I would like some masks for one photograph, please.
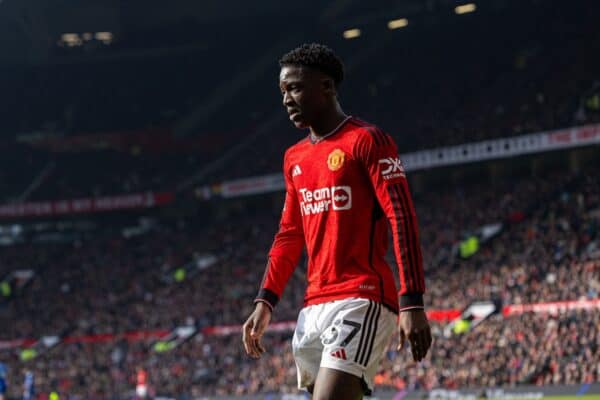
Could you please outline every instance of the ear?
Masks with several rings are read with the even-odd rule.
[[[322,83],[323,87],[326,93],[330,95],[335,96],[337,95],[337,92],[334,80],[328,77],[324,79],[323,78]]]

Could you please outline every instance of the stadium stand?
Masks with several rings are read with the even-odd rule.
[[[367,60],[353,61],[353,43],[337,43],[342,57],[348,60],[348,76],[341,89],[341,100],[346,112],[377,123],[396,138],[401,153],[423,149],[599,122],[600,113],[586,106],[586,95],[598,85],[600,64],[595,14],[574,4],[569,10],[561,11],[560,23],[540,27],[532,19],[542,21],[556,18],[556,8],[523,7],[518,18],[511,18],[511,29],[506,32],[502,16],[484,14],[457,25],[448,20],[435,29],[413,28],[400,38],[395,34],[377,32],[364,38],[362,46],[378,49]],[[223,52],[160,56],[110,59],[90,64],[78,62],[6,71],[0,78],[7,90],[0,94],[0,108],[7,114],[0,123],[2,131],[21,134],[59,132],[67,137],[111,132],[123,134],[172,127],[190,112],[192,105],[203,101],[226,77],[240,72],[237,59],[252,59],[251,48],[244,47],[236,53]],[[276,86],[277,67],[275,54],[272,66],[218,111],[206,126],[199,128],[198,136],[210,137],[194,156],[205,163],[217,159],[245,138],[253,135],[261,121],[276,113],[284,116]],[[279,171],[283,149],[303,137],[286,121],[280,121],[273,129],[244,148],[242,155],[211,176],[213,181]],[[156,179],[157,169],[144,171],[144,164],[156,162],[132,153],[133,145],[122,155],[84,154],[77,156],[53,153],[46,156],[60,166],[45,184],[49,188],[61,187],[57,192],[81,187],[77,157],[103,160],[100,170],[132,170],[131,175],[121,174],[127,188],[136,180],[150,183]],[[165,181],[173,184],[183,177],[166,174]],[[473,32],[489,32],[480,40],[473,40]],[[169,170],[169,162],[164,158],[157,163]],[[196,169],[202,165],[199,160],[190,166]],[[90,195],[99,188],[87,188]],[[441,41],[439,30],[446,31]],[[40,194],[49,195],[49,190],[42,190]]]
[[[35,247],[25,259],[22,246],[2,249],[3,271],[25,264],[34,267],[37,273],[34,284],[2,311],[2,339],[48,335],[80,336],[173,328],[191,323],[199,327],[240,323],[240,315],[248,314],[276,221],[275,212],[228,224],[194,230],[162,226],[154,232],[132,239],[118,239],[113,232],[73,245]],[[597,169],[578,176],[566,173],[551,175],[544,179],[513,181],[514,186],[466,187],[441,196],[429,192],[416,203],[422,223],[422,239],[428,272],[427,304],[434,309],[463,308],[475,300],[499,299],[504,304],[524,304],[566,300],[597,299],[600,290],[599,271],[598,201],[600,196]],[[16,352],[9,367],[14,371],[33,367],[41,378],[40,387],[62,387],[63,392],[101,398],[108,386],[120,394],[131,387],[131,376],[139,363],[148,369],[154,390],[172,393],[187,389],[198,395],[231,393],[244,394],[273,391],[280,387],[294,393],[294,373],[289,350],[289,333],[276,335],[268,341],[271,351],[257,366],[243,355],[237,334],[219,338],[200,335],[170,353],[154,354],[149,340],[118,346],[119,342],[62,344],[30,362],[18,361]],[[482,347],[467,345],[460,338],[442,336],[441,324],[436,330],[436,346],[425,364],[399,369],[408,363],[405,355],[391,350],[378,378],[381,386],[421,388],[552,382],[557,383],[586,382],[597,378],[597,371],[585,368],[573,371],[572,364],[542,352],[544,342],[536,342],[536,352],[526,351],[546,316],[494,318],[473,329],[468,343],[482,343]],[[451,250],[466,232],[484,223],[506,220],[521,210],[525,216],[520,222],[507,223],[507,228],[472,257],[463,261]],[[556,325],[545,328],[550,339],[557,340],[556,333],[579,327],[572,341],[598,340],[598,312],[591,310],[553,317]],[[161,277],[199,253],[217,253],[219,262],[207,271],[179,284],[167,284]],[[293,320],[301,304],[304,284],[301,272],[294,276],[275,314],[275,321]],[[585,360],[582,365],[590,366],[597,361],[593,345],[587,349],[564,345],[565,354]],[[509,362],[518,366],[516,373],[495,374],[487,373]],[[125,346],[126,362],[112,362],[112,353]],[[48,366],[55,363],[72,366],[62,372]],[[536,193],[546,199],[541,208],[534,199]],[[450,374],[453,365],[464,365],[466,369]],[[528,212],[527,200],[539,206]],[[238,367],[235,373],[226,371],[232,363]],[[479,210],[481,215],[473,216],[471,210]],[[468,346],[471,352],[456,350]],[[501,336],[511,343],[502,344]],[[456,219],[449,225],[447,217]]]

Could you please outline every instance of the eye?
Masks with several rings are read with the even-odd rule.
[[[289,93],[297,93],[301,91],[301,85],[297,84],[288,84],[290,85],[285,85],[285,87],[281,87],[280,90],[282,96],[285,96],[286,92]]]

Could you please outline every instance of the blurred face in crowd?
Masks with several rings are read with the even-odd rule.
[[[286,109],[290,119],[297,128],[307,128],[316,125],[326,117],[328,112],[332,110],[331,106],[334,104],[335,94],[335,86],[331,78],[319,71],[307,67],[292,65],[284,65],[280,70],[279,84],[282,95],[283,104]]]

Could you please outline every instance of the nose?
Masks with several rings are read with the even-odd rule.
[[[285,91],[283,94],[283,105],[286,107],[288,107],[293,104],[293,101],[289,93],[290,92]]]

